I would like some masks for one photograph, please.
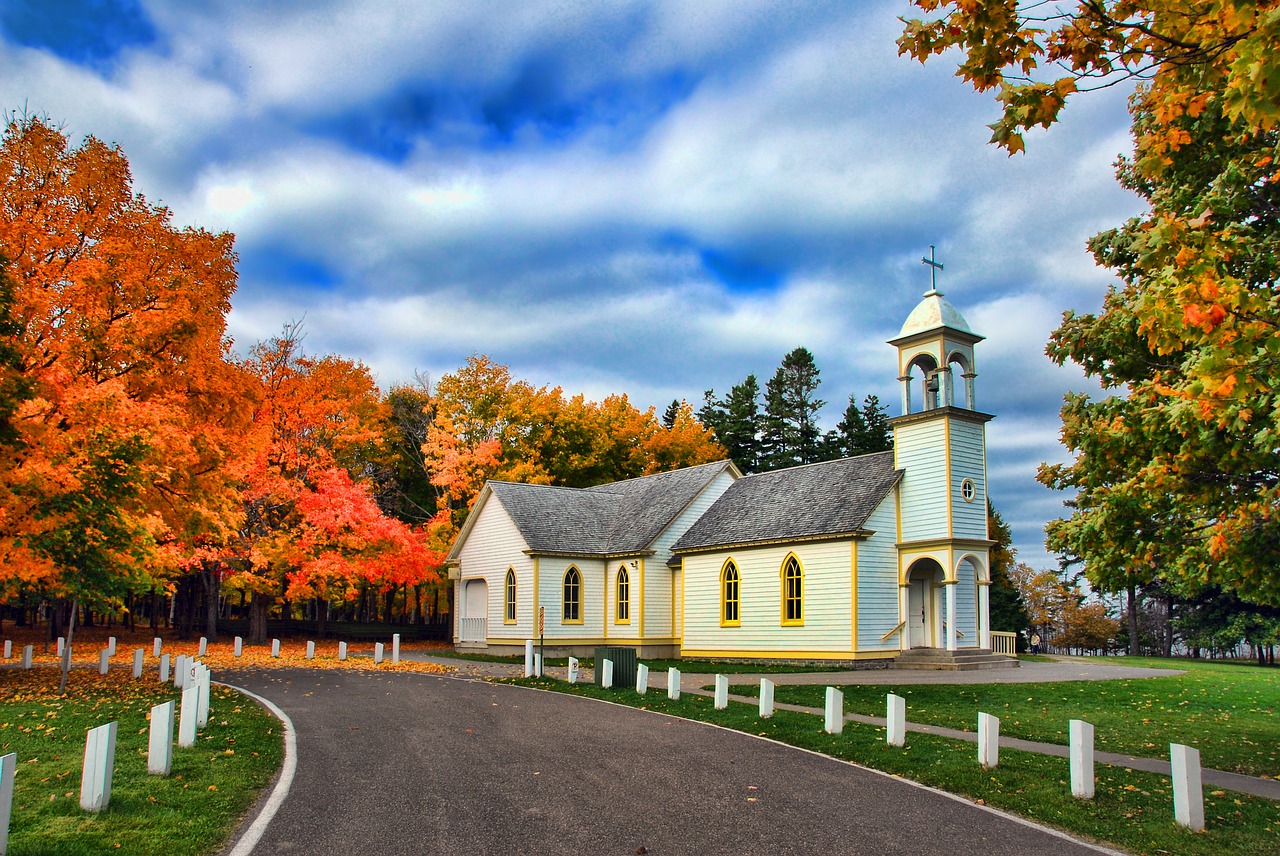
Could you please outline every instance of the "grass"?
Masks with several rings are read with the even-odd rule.
[[[974,731],[979,711],[1001,717],[1001,735],[1068,746],[1069,719],[1082,719],[1094,724],[1097,750],[1149,757],[1167,757],[1169,743],[1182,743],[1199,749],[1203,766],[1255,776],[1280,777],[1280,670],[1219,662],[1178,660],[1175,667],[1187,669],[1184,675],[1155,678],[1027,684],[842,686],[846,712],[884,717],[886,693],[892,692],[906,699],[908,721]],[[823,708],[824,685],[775,686],[775,702]],[[1124,658],[1123,665],[1171,667],[1170,660]],[[737,695],[758,695],[758,685],[737,685],[730,690]]]
[[[211,687],[210,719],[193,748],[174,748],[171,776],[163,777],[146,774],[150,706],[179,697],[181,692],[152,680],[134,681],[126,670],[116,669],[104,677],[88,670],[74,670],[67,697],[55,697],[51,691],[48,670],[0,672],[0,751],[18,753],[8,853],[12,856],[49,856],[115,852],[161,856],[213,853],[220,849],[260,791],[269,784],[281,764],[283,751],[281,724],[252,700],[219,686]],[[81,811],[79,799],[86,730],[113,720],[119,722],[111,798],[108,810],[96,815]]]
[[[760,720],[756,706],[731,702],[727,710],[716,711],[710,698],[686,694],[673,703],[660,691],[641,696],[632,690],[607,690],[589,685],[570,685],[557,681],[519,679],[511,683],[598,698],[699,721],[709,722],[819,752],[959,794],[1080,836],[1140,854],[1176,853],[1191,856],[1274,854],[1280,826],[1280,802],[1215,790],[1205,797],[1207,831],[1196,835],[1174,824],[1171,788],[1168,778],[1118,767],[1097,765],[1097,797],[1091,801],[1071,798],[1067,760],[1003,749],[997,769],[984,770],[978,765],[974,744],[928,735],[909,733],[906,748],[887,747],[882,728],[848,722],[840,735],[825,734],[820,716],[779,710],[772,719]]]

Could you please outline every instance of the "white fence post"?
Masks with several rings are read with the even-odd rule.
[[[12,640],[5,640],[4,645],[4,659],[8,659],[12,657],[12,649],[13,645]]]
[[[0,854],[6,853],[11,815],[14,786],[14,775],[16,767],[16,753],[10,753],[0,757]]]
[[[774,714],[774,697],[775,687],[774,682],[770,679],[762,678],[760,683],[759,700],[759,717],[763,719],[771,718]]]
[[[531,638],[525,641],[524,664],[524,677],[527,678],[533,677],[535,673],[534,669],[535,665],[534,660],[534,642]]]
[[[107,675],[109,669],[111,652],[109,648],[105,648],[100,651],[99,660],[99,675]]]
[[[392,648],[391,661],[392,665],[398,665],[400,657],[400,645],[401,637],[398,633],[392,635]]]
[[[607,688],[612,688],[613,684],[613,664],[612,660],[606,658],[601,661],[602,672],[601,683],[602,687]]]
[[[647,694],[649,671],[648,665],[642,664],[637,664],[636,689],[637,693],[643,695]]]
[[[145,652],[144,648],[137,648],[134,653],[132,668],[132,674],[133,678],[138,679],[142,677]]]
[[[720,674],[715,675],[715,684],[714,707],[721,710],[726,709],[728,705],[728,693],[729,681],[726,675]]]
[[[308,641],[306,648],[306,659],[310,660],[314,659],[316,646],[314,641]]]
[[[544,676],[543,661],[543,656],[540,654],[535,654],[534,659],[534,676],[540,678]]]
[[[834,735],[842,733],[844,723],[843,698],[843,693],[834,687],[826,687],[825,717],[824,728],[827,733]]]
[[[178,743],[180,747],[189,748],[195,744],[197,728],[197,721],[199,701],[199,687],[192,686],[184,689],[181,696]]]
[[[348,647],[348,643],[344,641],[340,641],[338,648],[338,660],[343,661],[347,660]]]
[[[681,691],[681,674],[679,669],[675,667],[669,667],[668,674],[667,695],[669,699],[675,701],[680,699]]]
[[[208,642],[207,637],[202,636],[199,640],[197,656],[202,657],[207,656]]]
[[[171,770],[175,700],[170,700],[161,704],[153,706],[151,710],[151,721],[149,735],[148,774],[167,776]]]
[[[154,657],[158,657],[161,656],[162,650],[162,638],[157,636],[153,638],[152,652]]]
[[[374,652],[374,664],[380,664],[383,662],[384,652],[384,643],[379,642],[375,643]]]
[[[569,684],[576,684],[578,677],[579,661],[573,657],[568,657],[568,671],[567,680]]]
[[[117,730],[117,722],[113,721],[105,725],[90,729],[87,734],[82,774],[80,805],[84,811],[99,812],[108,808],[111,793]]]
[[[175,688],[180,689],[185,688],[185,675],[187,667],[187,655],[180,654],[176,656],[173,665],[173,680]]]
[[[1171,769],[1173,784],[1175,819],[1178,824],[1197,832],[1204,830],[1204,804],[1199,750],[1191,747],[1179,744],[1170,744]]]
[[[279,658],[281,650],[281,641],[277,638],[272,640],[271,655],[274,658]]]
[[[167,683],[170,678],[170,659],[171,655],[166,653],[161,656],[159,667],[159,678],[162,683]]]
[[[23,649],[22,668],[25,670],[31,670],[33,667],[33,645],[26,645]]]
[[[985,713],[979,712],[978,717],[978,746],[979,762],[984,769],[990,769],[998,766],[999,742],[999,718]]]
[[[210,670],[201,663],[198,667],[198,674],[195,680],[195,684],[198,690],[197,705],[197,729],[203,729],[208,723],[210,703]]]
[[[108,656],[111,657],[115,656],[117,648],[117,638],[114,636],[109,636],[107,649],[109,652]]]
[[[1095,737],[1095,730],[1093,725],[1085,721],[1073,719],[1069,722],[1070,756],[1070,781],[1073,796],[1083,799],[1092,799],[1095,795],[1094,755]]]
[[[56,656],[60,657],[63,655],[65,647],[65,638],[60,636],[56,641]]]
[[[906,722],[905,717],[905,698],[889,693],[886,699],[886,741],[889,746],[901,747],[905,745]]]
[[[233,642],[233,652],[235,657],[242,657],[243,651],[243,638],[239,636],[235,636]]]

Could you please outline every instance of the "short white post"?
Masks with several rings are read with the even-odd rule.
[[[207,637],[202,636],[199,640],[197,656],[202,657],[207,656],[208,645],[208,641]]]
[[[1070,781],[1073,796],[1083,799],[1092,799],[1095,795],[1094,755],[1095,739],[1095,730],[1093,725],[1085,721],[1073,719],[1069,722],[1070,756]]]
[[[306,659],[310,660],[314,659],[315,655],[315,650],[316,646],[314,641],[308,641],[306,647]]]
[[[145,652],[144,648],[137,648],[134,653],[132,668],[132,675],[134,679],[139,679],[142,677]]]
[[[998,766],[999,743],[999,717],[980,712],[978,716],[978,752],[980,765],[985,769],[990,769]]]
[[[763,677],[760,684],[759,701],[759,717],[763,719],[771,718],[774,714],[774,696],[775,686],[773,681]]]
[[[612,688],[613,684],[613,664],[612,660],[606,658],[601,661],[601,685],[605,688]]]
[[[56,656],[60,657],[63,655],[65,646],[65,637],[58,637],[56,641]]]
[[[1173,783],[1175,820],[1178,824],[1198,833],[1205,828],[1204,815],[1204,804],[1199,750],[1185,745],[1177,744],[1170,744],[1171,771]]]
[[[173,677],[174,687],[182,690],[185,686],[185,675],[187,667],[187,656],[183,654],[178,654],[175,659],[173,665],[174,666]]]
[[[728,705],[728,695],[729,681],[726,675],[718,674],[715,677],[714,708],[721,710],[726,709]]]
[[[339,642],[338,651],[338,660],[343,661],[347,660],[348,642],[343,641]]]
[[[194,746],[196,740],[199,697],[199,687],[192,686],[183,690],[181,700],[178,743],[180,747],[187,748]]]
[[[534,677],[534,642],[531,638],[525,641],[524,662],[524,678]]]
[[[681,691],[681,674],[678,668],[674,667],[669,667],[668,672],[667,695],[670,700],[676,701],[680,699]]]
[[[105,648],[100,651],[99,660],[99,674],[104,675],[108,674],[110,662],[110,649]]]
[[[567,680],[569,684],[576,684],[578,679],[579,661],[573,657],[568,657],[568,671]]]
[[[384,653],[384,647],[383,643],[379,642],[375,643],[374,652],[374,664],[382,664]]]
[[[13,645],[12,640],[5,640],[4,645],[4,659],[8,659],[12,657],[12,647]]]
[[[22,668],[25,670],[31,670],[33,667],[33,659],[34,649],[33,645],[26,645],[23,649]]]
[[[117,722],[113,722],[88,730],[82,773],[82,783],[80,799],[80,806],[84,811],[99,812],[108,808],[111,793],[117,730]]]
[[[891,693],[886,697],[886,741],[889,746],[901,747],[905,745],[906,724],[905,713],[905,698]]]
[[[210,701],[210,670],[200,662],[194,684],[198,690],[197,703],[197,728],[202,729],[208,725]]]
[[[153,706],[151,710],[151,721],[149,733],[148,774],[167,776],[171,772],[173,733],[175,703],[172,699],[161,704]]]
[[[649,673],[649,667],[642,663],[637,665],[636,685],[635,688],[637,693],[644,695],[647,693]]]
[[[152,654],[155,658],[161,656],[162,650],[162,638],[157,636],[153,638]]]
[[[281,644],[280,640],[277,638],[272,640],[271,655],[274,658],[280,658]]]
[[[391,659],[392,665],[398,665],[400,657],[400,634],[397,633],[392,635],[392,650]]]
[[[114,636],[109,636],[107,649],[109,652],[109,656],[115,656],[117,648],[117,638]]]
[[[0,757],[0,854],[6,853],[11,815],[14,786],[14,775],[16,767],[16,753],[10,753]]]
[[[826,696],[824,730],[829,734],[833,735],[842,733],[844,723],[843,692],[833,687],[826,687]]]
[[[170,678],[170,659],[171,655],[166,653],[161,656],[159,667],[159,678],[162,683],[167,683]]]
[[[534,676],[540,678],[544,676],[543,657],[541,654],[535,654],[534,663]]]

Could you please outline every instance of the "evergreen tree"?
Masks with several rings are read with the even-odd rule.
[[[1011,579],[1010,571],[1015,566],[1016,552],[1012,547],[1011,529],[988,500],[987,506],[988,522],[988,537],[994,542],[989,553],[991,584],[989,588],[989,613],[990,627],[994,630],[1019,632],[1030,626],[1030,619],[1020,592]],[[1026,643],[1020,634],[1017,641],[1020,646]]]
[[[854,456],[862,453],[861,449],[867,429],[866,423],[862,411],[857,404],[855,395],[851,394],[843,418],[837,425],[834,438],[842,454],[848,456]]]
[[[759,405],[760,389],[755,374],[749,374],[745,380],[731,388],[723,403],[723,425],[716,435],[719,441],[728,451],[730,456],[743,472],[755,472],[760,466],[761,451],[759,435],[761,428],[761,419]]]
[[[816,413],[826,403],[814,396],[820,383],[819,372],[812,354],[806,348],[798,347],[784,357],[774,376],[766,386],[764,430],[765,449],[769,470],[816,461],[821,458],[822,436],[816,421]]]
[[[764,394],[764,410],[761,418],[759,467],[761,471],[775,470],[795,465],[797,461],[795,455],[796,441],[793,427],[786,418],[786,405],[782,389],[783,383],[780,368],[777,374],[767,382]]]
[[[668,430],[673,428],[679,415],[681,406],[681,400],[673,399],[666,409],[662,418],[662,426]]]
[[[862,454],[887,451],[893,449],[893,440],[886,407],[880,404],[878,397],[874,395],[868,395],[864,400],[861,414],[864,431],[857,451],[850,454]]]

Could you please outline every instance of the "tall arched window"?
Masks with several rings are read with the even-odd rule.
[[[721,576],[721,626],[740,626],[740,578],[738,569],[733,561],[729,560],[724,565]]]
[[[517,584],[514,569],[509,568],[506,574],[504,586],[504,624],[512,624],[516,623]]]
[[[629,575],[624,565],[618,568],[616,584],[616,623],[625,624],[630,622],[630,613],[629,609],[630,601],[630,592]]]
[[[563,579],[562,596],[562,620],[566,623],[582,623],[581,599],[582,581],[581,575],[577,568],[571,566],[566,572]]]
[[[781,572],[782,594],[782,625],[803,625],[803,569],[795,555],[789,555],[782,566]]]

